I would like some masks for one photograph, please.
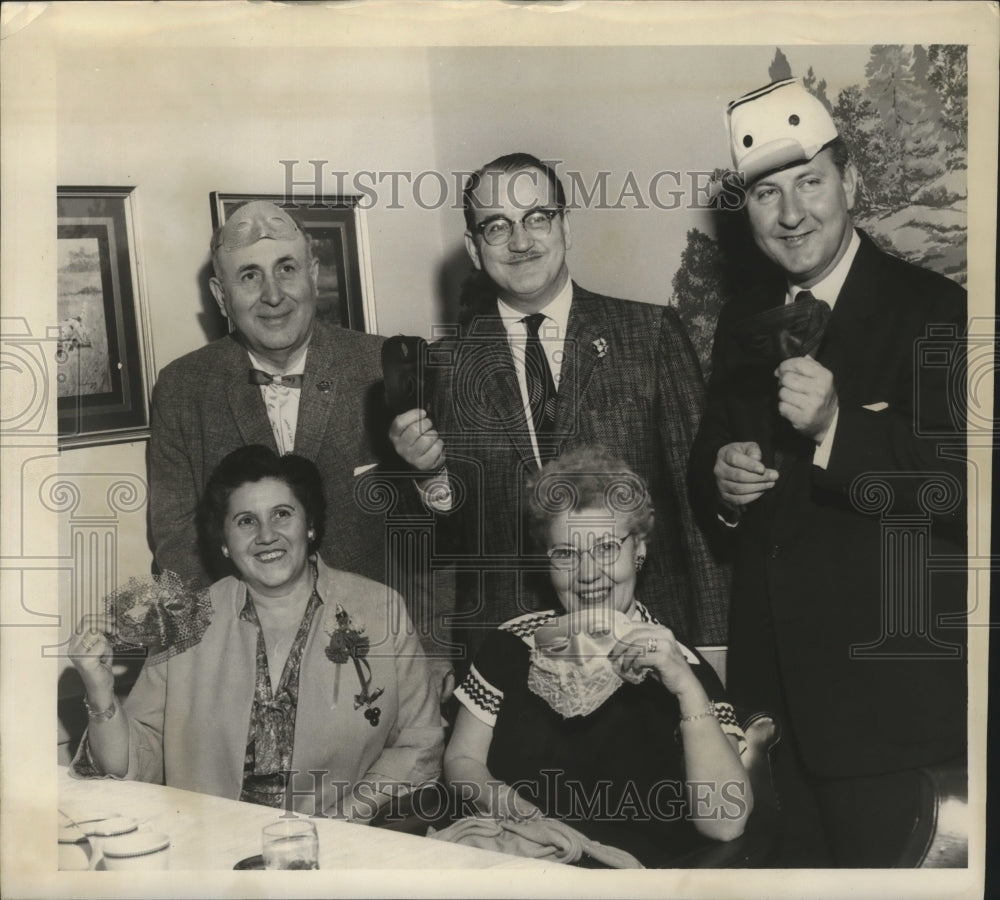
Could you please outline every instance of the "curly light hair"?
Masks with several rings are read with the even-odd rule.
[[[654,512],[648,488],[643,480],[624,462],[599,445],[583,445],[569,450],[547,463],[526,481],[526,497],[531,535],[541,547],[546,545],[551,522],[559,514],[589,509],[606,509],[610,514],[625,513],[629,530],[645,536],[653,528]]]

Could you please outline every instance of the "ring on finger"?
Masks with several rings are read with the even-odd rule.
[[[646,653],[649,654],[655,653],[657,650],[657,643],[656,639],[651,637],[647,639],[646,646]]]

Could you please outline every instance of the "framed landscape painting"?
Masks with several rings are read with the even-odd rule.
[[[152,366],[147,310],[138,261],[133,205],[134,187],[58,187],[57,192],[57,304],[58,320],[55,355],[60,449],[145,439],[149,433],[149,394]]]

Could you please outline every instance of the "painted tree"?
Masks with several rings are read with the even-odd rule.
[[[866,70],[868,84],[865,93],[879,111],[889,135],[897,144],[901,168],[898,173],[899,189],[904,202],[914,197],[927,185],[947,170],[947,140],[940,116],[942,104],[938,93],[929,80],[931,68],[927,53],[922,46],[874,45]]]
[[[928,65],[927,80],[937,93],[940,103],[939,118],[942,126],[950,134],[946,147],[949,153],[949,168],[964,166],[967,146],[968,118],[968,72],[967,47],[960,45],[931,45],[928,49]]]
[[[711,351],[717,317],[721,308],[729,297],[725,281],[725,261],[719,245],[706,234],[696,227],[687,231],[687,244],[681,256],[681,263],[672,280],[672,294],[669,303],[674,306],[694,345],[706,377],[710,374]]]
[[[783,53],[780,48],[776,48],[776,52],[768,71],[769,79],[773,82],[786,79],[792,77],[791,68],[786,56]]]
[[[827,111],[832,114],[833,110],[833,106],[826,94],[827,83],[824,78],[818,80],[814,72],[813,67],[810,66],[802,80],[803,86],[813,94],[823,104]]]
[[[872,211],[891,208],[904,199],[898,183],[902,168],[899,144],[888,133],[880,116],[871,101],[866,99],[860,86],[853,85],[841,91],[832,113],[838,132],[847,146],[851,158],[855,163],[859,177],[859,189],[856,199],[855,214],[862,215]]]

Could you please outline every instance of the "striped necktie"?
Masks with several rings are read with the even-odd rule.
[[[546,316],[537,312],[522,319],[527,329],[527,339],[525,347],[525,376],[529,399],[529,404],[540,456],[544,460],[555,455],[555,447],[551,439],[555,424],[556,390],[550,367],[539,337],[539,330]]]

